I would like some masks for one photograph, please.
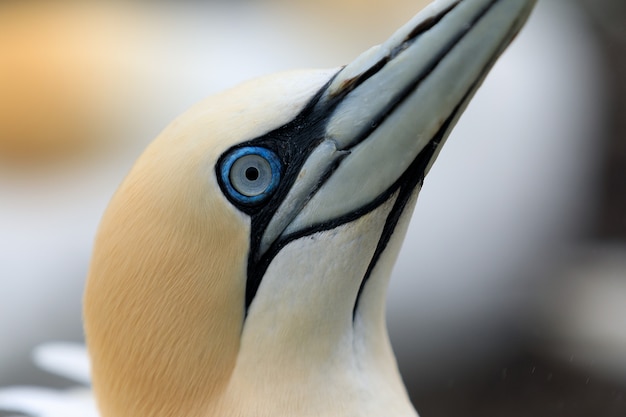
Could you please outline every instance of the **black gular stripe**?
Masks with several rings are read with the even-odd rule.
[[[391,238],[405,207],[409,200],[416,186],[423,184],[425,170],[438,148],[441,142],[449,133],[455,119],[459,117],[463,107],[467,104],[487,74],[489,69],[496,60],[497,60],[498,52],[491,61],[487,64],[478,78],[470,87],[462,99],[434,137],[420,153],[400,179],[399,194],[388,216],[373,256],[369,264],[359,289],[353,311],[353,318],[355,317],[361,296],[374,268],[387,246]],[[503,41],[497,51],[506,49],[507,41]],[[496,2],[489,4],[490,8]],[[394,185],[394,192],[398,187]],[[507,35],[504,39],[511,37]]]
[[[424,21],[415,28],[401,45],[363,74],[347,82],[336,96],[325,94],[334,77],[315,95],[302,112],[286,125],[255,139],[240,144],[226,151],[217,163],[216,170],[220,167],[224,157],[235,149],[250,146],[265,147],[275,152],[281,160],[283,168],[281,183],[269,200],[258,206],[246,206],[230,200],[236,206],[251,217],[251,235],[245,296],[246,315],[257,292],[263,277],[272,260],[285,245],[294,240],[320,231],[329,230],[357,219],[377,208],[399,190],[398,198],[390,212],[376,250],[361,284],[360,295],[373,269],[388,243],[404,208],[416,186],[422,182],[425,169],[456,115],[456,109],[442,126],[439,132],[429,143],[398,181],[371,202],[342,216],[277,239],[264,254],[259,257],[259,249],[262,236],[272,218],[292,187],[304,163],[317,146],[324,140],[327,123],[344,97],[373,75],[404,50],[422,34],[434,26],[461,2],[457,1],[439,14]],[[347,146],[347,150],[366,139],[434,70],[445,57],[498,0],[493,0],[439,52],[398,96],[373,119],[370,125],[356,135],[354,140]],[[317,189],[330,177],[342,160],[338,160],[318,181]],[[218,180],[223,188],[219,173]]]
[[[459,104],[454,111],[434,137],[418,155],[414,161],[400,179],[400,185],[393,188],[394,192],[399,187],[399,193],[395,202],[387,218],[377,246],[360,285],[353,310],[353,317],[355,317],[361,296],[366,285],[378,261],[384,252],[393,234],[403,212],[416,187],[422,185],[424,180],[426,168],[437,150],[441,142],[449,132],[452,123],[460,111],[462,104]],[[462,103],[470,99],[471,91],[465,97]]]

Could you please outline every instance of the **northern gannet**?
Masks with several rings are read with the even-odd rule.
[[[371,49],[340,70],[287,72],[255,80],[207,99],[173,122],[144,152],[110,203],[97,236],[85,296],[85,329],[92,362],[93,387],[103,417],[148,416],[340,416],[416,416],[399,375],[385,326],[385,288],[423,180],[461,113],[495,61],[522,26],[535,0],[439,0],[424,10],[382,45]]]

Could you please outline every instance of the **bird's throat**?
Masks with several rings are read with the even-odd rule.
[[[241,346],[226,398],[231,398],[228,408],[254,404],[255,410],[243,410],[241,415],[273,416],[290,409],[294,415],[332,415],[331,410],[347,409],[369,403],[373,415],[404,416],[414,414],[399,375],[387,334],[384,311],[387,282],[412,210],[413,198],[407,203],[408,215],[399,217],[396,230],[390,238],[387,247],[370,273],[370,279],[363,292],[363,302],[354,316],[354,308],[362,283],[398,196],[394,194],[391,198],[369,213],[352,222],[294,240],[282,249],[269,266],[244,324]],[[252,397],[256,400],[240,404],[235,399]],[[398,408],[396,413],[389,413],[389,406]]]

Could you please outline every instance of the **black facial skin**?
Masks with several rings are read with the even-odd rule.
[[[332,229],[355,220],[377,208],[398,191],[398,196],[387,218],[376,248],[362,281],[353,311],[356,315],[360,297],[377,262],[387,246],[405,207],[416,188],[422,186],[426,169],[442,141],[448,134],[462,109],[478,87],[481,77],[469,87],[465,95],[449,115],[438,131],[397,181],[370,202],[344,215],[279,238],[261,256],[259,248],[265,229],[292,187],[302,167],[315,148],[324,140],[327,126],[338,106],[348,94],[381,69],[425,32],[437,24],[443,17],[457,6],[457,1],[447,9],[423,22],[412,31],[401,45],[363,74],[345,82],[339,94],[333,96],[325,93],[338,73],[314,96],[304,109],[290,122],[264,135],[232,147],[221,156],[216,166],[216,174],[222,190],[231,203],[251,217],[250,251],[248,257],[247,279],[245,297],[246,316],[253,301],[266,270],[277,253],[289,242],[314,233]],[[222,163],[227,155],[237,149],[250,146],[264,147],[274,152],[282,163],[281,181],[274,193],[265,200],[253,205],[240,203],[229,196],[220,175]],[[348,156],[351,148],[366,139],[431,74],[446,55],[498,0],[493,0],[474,21],[460,31],[457,36],[436,55],[404,90],[398,93],[394,100],[375,117],[370,125],[356,135],[354,140],[343,149]],[[339,158],[320,178],[310,195],[314,194],[336,170],[343,158]],[[486,65],[485,74],[491,66]]]

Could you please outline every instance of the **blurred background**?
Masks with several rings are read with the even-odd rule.
[[[498,63],[448,141],[424,186],[389,291],[389,328],[405,381],[420,416],[625,416],[626,407],[626,4],[621,0],[541,0],[524,30]],[[176,116],[203,97],[258,75],[287,69],[337,67],[384,39],[428,2],[424,1],[344,0],[308,2],[279,0],[218,1],[206,2],[0,2],[0,385],[35,384],[64,387],[72,384],[36,369],[30,358],[33,347],[50,340],[81,341],[81,296],[97,223],[110,197],[143,148]]]

